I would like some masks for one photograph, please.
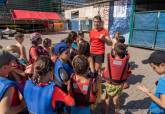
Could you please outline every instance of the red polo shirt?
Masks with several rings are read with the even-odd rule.
[[[99,30],[95,29],[91,30],[90,35],[89,33],[90,41],[90,53],[93,54],[104,54],[105,48],[105,43],[101,40],[99,38],[102,33],[105,37],[108,36],[109,36],[109,34],[107,30],[103,28]]]

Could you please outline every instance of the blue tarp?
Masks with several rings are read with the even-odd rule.
[[[79,21],[77,20],[71,20],[71,28],[72,30],[77,32],[78,30],[79,32]]]
[[[151,48],[154,46],[155,31],[154,30],[156,29],[157,15],[159,15],[155,12],[146,12],[142,13],[137,13],[134,18],[135,19],[134,22],[134,28],[135,30],[133,31],[132,42],[133,45],[137,45],[146,47]]]
[[[155,47],[158,48],[160,48],[165,49],[165,32],[157,32],[156,43]]]
[[[165,12],[161,12],[159,18],[159,22],[158,29],[165,30]]]
[[[140,12],[135,14],[134,29],[132,38],[132,42],[130,42],[134,45],[137,45],[146,47],[151,48],[158,48],[165,49],[165,24],[164,20],[165,16],[165,12],[162,12],[155,11],[151,12]]]
[[[154,30],[156,27],[157,16],[158,14],[154,12],[149,13],[145,12],[147,13],[138,13],[135,15],[134,28],[139,29],[145,29]]]
[[[147,47],[151,48],[153,46],[154,42],[154,38],[155,32],[153,31],[143,31],[141,30],[137,31],[139,30],[134,30],[132,38],[132,44],[135,45]]]

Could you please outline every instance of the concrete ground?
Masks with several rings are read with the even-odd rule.
[[[123,93],[121,96],[121,114],[146,114],[148,108],[151,102],[151,101],[145,94],[138,90],[136,88],[137,85],[142,84],[146,85],[146,87],[153,91],[154,91],[155,85],[155,81],[159,78],[158,76],[152,69],[149,65],[146,65],[142,64],[142,60],[146,59],[150,54],[153,51],[148,50],[131,47],[129,47],[128,50],[131,56],[130,61],[132,68],[132,75],[128,80],[128,82],[130,86],[130,88],[123,91]],[[64,32],[61,32],[61,33],[49,35],[43,35],[43,38],[50,38],[55,43],[59,42],[60,40],[65,38],[68,35]],[[5,40],[6,39],[0,40],[0,45],[2,45],[4,49],[9,45],[14,44],[15,44],[15,42],[14,38],[9,38],[11,39]],[[25,35],[25,39],[24,44],[27,50],[26,49],[27,53],[29,48],[30,48],[30,35],[26,34],[28,35]],[[106,47],[106,53],[109,52],[110,52],[110,47]],[[101,108],[100,110],[102,110]],[[99,110],[98,112],[100,112]]]

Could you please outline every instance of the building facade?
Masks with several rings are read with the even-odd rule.
[[[61,1],[62,3],[62,11],[64,12],[66,10],[72,9],[80,7],[86,3],[86,0],[63,0]]]
[[[93,17],[97,15],[101,15],[102,19],[104,23],[104,27],[107,29],[108,29],[109,23],[109,10],[110,6],[108,1],[106,2],[102,2],[102,3],[89,5],[87,4],[82,7],[78,8],[71,9],[67,10],[65,10],[65,19],[70,20],[71,29],[75,31],[81,30],[84,31],[90,31],[88,30],[92,29],[92,23]]]
[[[26,10],[35,11],[52,12],[56,12],[61,13],[61,0],[0,0],[3,1],[7,1],[5,2],[0,2],[0,24],[8,24],[13,23],[12,16],[11,12],[15,9],[20,10]]]

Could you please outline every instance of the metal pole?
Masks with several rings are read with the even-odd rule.
[[[136,0],[132,0],[131,2],[133,2],[132,5],[131,19],[130,24],[130,29],[129,40],[129,44],[131,44],[132,40],[133,33],[134,21],[135,12],[136,4]]]

